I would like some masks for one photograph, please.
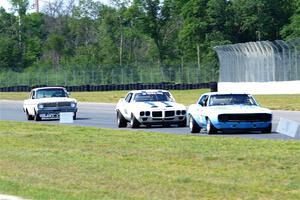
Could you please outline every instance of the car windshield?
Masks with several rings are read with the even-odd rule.
[[[246,94],[226,94],[224,95],[213,95],[210,97],[209,106],[230,105],[257,105],[254,99],[250,96]]]
[[[158,93],[160,92],[154,93],[145,93],[141,92],[143,93],[136,93],[134,99],[135,102],[143,102],[147,101],[145,102],[152,101],[172,101],[172,100],[169,93],[165,92]]]
[[[39,89],[41,90],[37,90],[36,94],[36,98],[38,99],[43,98],[60,97],[67,97],[67,95],[65,91],[66,90],[60,89]]]

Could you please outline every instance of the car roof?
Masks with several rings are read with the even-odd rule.
[[[133,90],[128,93],[144,93],[142,92],[146,93],[161,92],[170,92],[166,90],[152,89],[149,89],[145,90]]]
[[[205,93],[200,96],[205,95],[249,95],[251,94],[243,93],[230,93],[226,92],[228,93],[222,92],[207,92],[209,93]]]
[[[63,87],[39,87],[37,88],[31,89],[34,90],[37,91],[35,90],[48,89],[66,89]]]

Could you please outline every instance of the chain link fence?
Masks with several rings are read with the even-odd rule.
[[[196,63],[187,65],[169,66],[164,66],[162,71],[158,66],[149,65],[137,66],[122,66],[124,67],[106,65],[100,66],[93,66],[89,65],[84,67],[80,66],[64,67],[60,67],[60,69],[55,70],[46,67],[42,67],[36,70],[27,71],[20,73],[10,71],[8,72],[0,72],[0,87],[4,87],[25,85],[29,86],[40,85],[57,86],[62,85],[66,86],[83,85],[93,85],[116,84],[147,83],[173,82],[174,83],[198,83],[213,82],[218,79],[218,72],[214,64],[200,67],[200,70]]]
[[[218,46],[214,48],[218,55],[220,63],[219,80],[221,82],[259,82],[282,81],[300,80],[300,39],[285,42],[281,40],[277,40],[273,42],[268,41],[252,42],[240,44]]]

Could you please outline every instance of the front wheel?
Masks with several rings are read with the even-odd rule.
[[[211,122],[209,118],[207,118],[207,127],[206,125],[207,134],[212,134],[217,133],[217,130]]]
[[[33,120],[35,118],[33,116],[29,114],[27,110],[26,109],[26,114],[27,120]]]
[[[191,133],[199,133],[201,129],[201,128],[190,114],[189,119],[189,128]]]
[[[131,116],[130,125],[131,123],[131,128],[138,128],[140,124],[138,120],[137,120],[133,114]]]
[[[37,114],[35,110],[35,114],[34,119],[36,121],[41,121],[41,118],[38,113]]]
[[[76,120],[76,114],[78,113],[74,112],[73,116],[73,120]]]
[[[117,111],[117,123],[119,128],[126,127],[127,125],[127,121],[124,117],[120,112],[121,111]]]

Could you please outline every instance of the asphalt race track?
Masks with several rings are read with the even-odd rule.
[[[115,105],[111,104],[89,103],[79,103],[78,106],[79,109],[77,114],[77,118],[72,125],[87,126],[106,128],[110,128],[117,129],[116,118],[116,114],[114,110]],[[285,139],[283,140],[294,139],[290,137],[282,134],[275,133],[275,131],[280,117],[281,117],[300,122],[300,112],[292,111],[273,111],[273,132],[268,134],[262,134],[257,132],[249,133],[230,133],[218,134],[212,135],[212,137],[216,136],[233,137],[249,138],[262,139]],[[23,101],[16,101],[0,100],[0,120],[27,121],[26,117],[22,109]],[[136,130],[141,130],[149,132],[158,132],[176,134],[190,134],[188,127],[184,128],[179,128],[175,126],[170,127],[166,127],[156,126],[157,127],[133,129]],[[32,121],[32,123],[40,123],[55,124],[59,124],[59,120],[51,120],[47,121],[38,122]],[[206,135],[204,131],[199,134],[192,134],[198,136]],[[128,128],[123,128],[119,130],[132,130],[128,124]]]

